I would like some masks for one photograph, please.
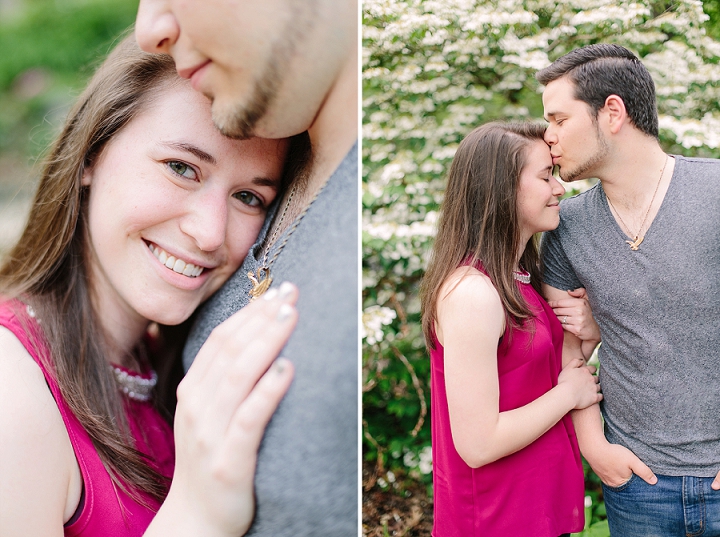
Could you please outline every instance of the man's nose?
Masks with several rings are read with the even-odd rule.
[[[544,140],[547,144],[551,146],[556,143],[557,143],[557,136],[556,136],[554,128],[552,126],[548,126],[544,134]]]
[[[135,27],[136,39],[140,48],[149,53],[161,53],[170,54],[172,47],[176,42],[180,34],[180,28],[167,0],[141,0],[139,4]]]

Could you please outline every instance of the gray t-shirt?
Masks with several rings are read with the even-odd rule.
[[[260,449],[256,479],[257,515],[248,535],[273,537],[332,536],[356,536],[358,525],[358,316],[359,308],[358,285],[359,258],[358,237],[358,148],[355,144],[307,212],[272,266],[273,288],[288,280],[299,287],[298,324],[282,354],[295,364],[295,376],[290,389],[271,421]],[[183,360],[186,370],[213,328],[247,303],[250,283],[246,272],[256,270],[258,263],[255,257],[267,229],[267,225],[240,269],[203,307],[186,346]],[[274,246],[281,244],[286,236],[280,235]]]
[[[601,406],[605,422],[605,434],[609,441],[629,448],[655,472],[662,475],[712,477],[720,470],[720,160],[676,157],[676,165],[670,185],[659,211],[638,250],[632,251],[623,232],[611,213],[601,184],[561,203],[561,220],[558,229],[545,234],[542,243],[542,255],[545,266],[544,282],[563,291],[585,286],[595,318],[600,326],[603,341],[599,354],[601,365],[600,377],[604,398]]]

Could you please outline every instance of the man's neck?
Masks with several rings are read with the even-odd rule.
[[[281,233],[291,225],[295,220],[313,201],[357,140],[358,134],[358,69],[357,48],[354,46],[348,60],[329,91],[308,131],[312,149],[312,162],[308,175],[295,191],[282,222],[276,222],[277,233]],[[289,195],[293,191],[291,187],[280,206],[280,212],[284,211]]]
[[[358,67],[357,48],[353,47],[346,63],[330,90],[308,132],[312,146],[313,156],[312,168],[308,179],[304,197],[307,202],[313,199],[342,161],[358,138]]]
[[[618,207],[622,206],[629,210],[641,207],[646,207],[658,186],[661,173],[663,178],[658,195],[662,199],[669,183],[674,165],[674,159],[669,159],[655,138],[640,136],[629,143],[616,144],[613,153],[606,158],[606,164],[598,174],[605,192],[609,199]]]
[[[615,146],[606,160],[606,164],[598,173],[612,213],[617,223],[624,231],[630,239],[641,242],[659,211],[669,187],[674,170],[675,160],[664,153],[656,139],[644,135],[623,141]]]

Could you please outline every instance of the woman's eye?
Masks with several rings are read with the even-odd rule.
[[[183,177],[193,180],[197,179],[197,175],[195,171],[192,167],[185,163],[180,161],[168,161],[166,164],[174,173]]]
[[[259,197],[251,192],[247,191],[241,191],[234,194],[233,196],[240,201],[245,204],[252,207],[258,207],[262,206],[262,202]]]

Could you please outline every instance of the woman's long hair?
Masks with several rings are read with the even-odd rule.
[[[19,298],[34,308],[49,346],[52,363],[47,365],[54,373],[64,399],[87,432],[116,485],[130,493],[143,492],[160,501],[164,500],[170,481],[156,472],[146,457],[135,449],[126,418],[122,399],[106,358],[110,340],[99,322],[101,312],[95,310],[91,300],[92,291],[89,268],[87,217],[89,190],[81,182],[84,173],[98,157],[107,143],[167,89],[182,82],[169,55],[150,54],[140,51],[131,33],[121,41],[99,68],[71,110],[62,130],[46,157],[38,188],[25,230],[0,269],[0,297]],[[160,352],[151,356],[152,365],[158,370],[159,380],[155,400],[170,401],[161,410],[169,420],[174,410],[174,392],[182,373],[179,359],[167,359],[181,350],[189,329],[190,320],[176,327],[159,327]],[[282,186],[299,173],[310,158],[309,137],[304,133],[291,139]]]
[[[543,141],[545,126],[533,123],[510,123],[492,122],[476,128],[461,142],[451,165],[437,233],[428,268],[421,286],[422,324],[427,344],[432,348],[434,328],[441,288],[453,271],[467,260],[472,264],[479,261],[496,288],[510,322],[520,327],[532,314],[515,283],[513,273],[518,252],[522,248],[517,207],[517,196],[520,174],[526,163],[528,148],[535,140]],[[520,260],[521,267],[530,272],[533,285],[539,291],[540,271],[537,241],[533,239],[527,244]]]

